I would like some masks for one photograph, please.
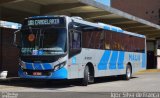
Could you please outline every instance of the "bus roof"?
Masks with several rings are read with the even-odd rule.
[[[61,17],[68,17],[64,15],[55,15],[53,16],[34,16],[26,18],[27,19],[35,19],[44,18],[48,18]]]
[[[122,33],[130,35],[139,37],[144,38],[146,38],[145,35],[135,33],[126,31],[118,27],[106,24],[102,23],[94,23],[90,22],[80,19],[74,18],[76,17],[71,17],[71,18],[73,21],[78,23],[81,24],[85,25],[90,26],[96,27],[101,29],[113,31],[118,33]]]
[[[72,18],[70,19],[77,23],[82,24],[80,25],[90,26],[102,29],[107,30],[113,31],[118,33],[122,33],[130,35],[139,37],[144,38],[146,38],[145,35],[143,35],[131,32],[126,31],[118,27],[106,24],[102,23],[94,23],[87,21],[86,21],[81,18],[77,17],[78,18],[74,17],[70,17],[68,18]],[[69,16],[61,15],[56,15],[52,16],[35,16],[27,18],[28,19],[33,19],[42,18],[46,18],[61,17],[66,17],[66,18]]]

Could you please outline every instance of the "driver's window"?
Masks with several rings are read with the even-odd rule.
[[[71,33],[71,42],[70,46],[71,44],[70,48],[73,49],[80,49],[81,47],[81,32],[74,30],[72,30]]]
[[[73,31],[71,35],[72,40],[71,45],[72,50],[73,49],[77,49],[81,48],[81,36],[80,35],[81,33],[74,31]]]
[[[69,34],[70,32],[70,41],[69,46],[70,44],[70,50],[69,48],[70,52],[69,50],[69,56],[72,57],[76,55],[81,52],[81,32],[77,30],[70,30]]]

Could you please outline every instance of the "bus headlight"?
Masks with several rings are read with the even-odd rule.
[[[54,67],[54,71],[58,70],[66,65],[66,61],[63,62],[55,66]]]

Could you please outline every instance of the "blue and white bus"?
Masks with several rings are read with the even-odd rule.
[[[129,80],[135,72],[146,69],[146,36],[126,31],[120,28],[113,26],[101,23],[94,23],[86,21],[79,17],[57,16],[37,16],[31,17],[25,19],[24,23],[22,25],[21,29],[15,32],[14,41],[15,45],[19,39],[20,41],[17,45],[20,49],[20,58],[19,65],[20,65],[18,73],[21,78],[40,79],[81,79],[83,85],[87,85],[91,82],[94,82],[94,78],[115,75],[124,75],[125,79]],[[17,32],[20,32],[20,38],[16,37]]]

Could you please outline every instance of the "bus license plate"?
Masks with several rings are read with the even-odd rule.
[[[34,77],[35,76],[39,76],[43,74],[40,72],[33,72]]]

